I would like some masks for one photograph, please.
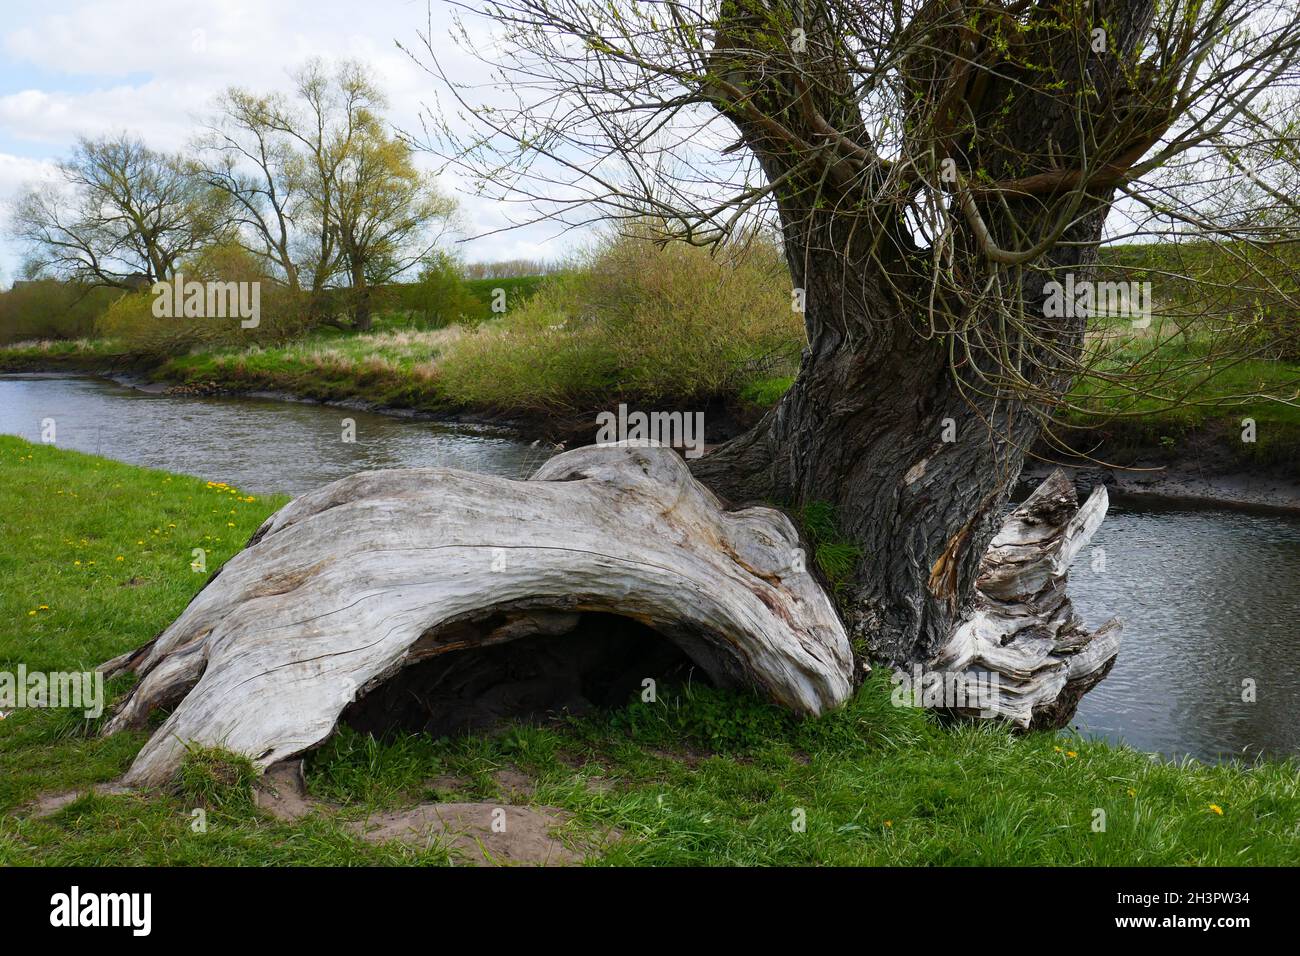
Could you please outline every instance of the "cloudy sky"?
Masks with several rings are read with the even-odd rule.
[[[416,130],[422,104],[433,103],[433,81],[394,46],[397,39],[414,48],[431,12],[435,36],[444,35],[449,16],[443,0],[405,0],[45,0],[24,3],[0,0],[5,15],[0,20],[0,227],[4,226],[5,205],[25,182],[52,174],[53,163],[67,154],[77,138],[130,131],[158,149],[183,149],[213,96],[232,84],[259,90],[288,89],[288,72],[310,56],[359,58],[368,64],[391,100],[390,120],[399,127]],[[462,250],[469,261],[559,257],[575,238],[553,240],[554,229],[533,226],[466,243]],[[506,224],[498,207],[462,196],[470,234],[485,232]],[[437,47],[459,79],[484,73],[480,63],[457,52],[449,40]],[[18,270],[22,249],[0,237],[0,285],[7,286]]]

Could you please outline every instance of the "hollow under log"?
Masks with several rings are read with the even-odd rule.
[[[173,775],[189,745],[221,747],[246,755],[261,769],[320,745],[342,719],[378,730],[387,720],[436,732],[481,727],[500,716],[574,709],[663,677],[684,663],[702,670],[715,685],[745,687],[801,714],[816,715],[844,703],[855,686],[855,661],[835,607],[812,572],[796,529],[781,512],[767,508],[729,509],[694,477],[671,449],[625,445],[574,449],[551,460],[526,482],[439,468],[358,473],[299,497],[274,514],[154,641],[101,667],[108,675],[131,670],[140,678],[106,724],[105,733],[144,725],[155,708],[175,708],[139,753],[123,782],[137,786],[160,785]],[[1064,587],[1066,569],[1106,513],[1104,488],[1079,509],[1072,486],[1058,471],[1008,518],[985,558],[972,610],[935,660],[917,663],[954,672],[997,672],[1000,696],[982,715],[1008,719],[1020,726],[1058,726],[1072,715],[1080,695],[1105,675],[1117,652],[1118,625],[1112,622],[1090,635],[1072,611]]]

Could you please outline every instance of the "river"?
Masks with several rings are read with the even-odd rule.
[[[1119,499],[1071,573],[1070,592],[1081,615],[1093,626],[1116,614],[1126,625],[1120,655],[1112,674],[1083,699],[1076,722],[1080,730],[1165,756],[1220,760],[1236,756],[1300,754],[1300,515],[1155,504],[1149,499]],[[390,467],[449,466],[515,477],[529,473],[547,454],[504,433],[311,404],[261,399],[192,398],[150,394],[97,378],[56,375],[0,375],[0,431],[40,441],[43,420],[53,419],[57,445],[223,482],[253,493],[299,493],[360,470]],[[355,424],[355,442],[343,441],[346,418]]]

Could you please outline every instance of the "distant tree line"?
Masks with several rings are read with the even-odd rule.
[[[382,118],[387,102],[371,76],[354,60],[331,66],[313,59],[294,73],[292,94],[260,94],[234,87],[217,97],[207,121],[185,152],[162,152],[127,134],[79,141],[53,181],[23,191],[11,210],[10,234],[27,245],[30,255],[23,268],[23,279],[55,278],[79,287],[136,290],[173,277],[196,258],[229,265],[243,279],[250,274],[284,287],[283,301],[315,321],[342,321],[360,330],[372,326],[375,291],[426,261],[456,224],[457,203],[415,164],[412,147],[391,132]]]

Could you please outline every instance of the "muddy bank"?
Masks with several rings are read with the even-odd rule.
[[[1113,497],[1161,499],[1192,504],[1250,508],[1263,508],[1300,512],[1300,462],[1293,458],[1261,462],[1250,461],[1237,432],[1216,425],[1183,435],[1174,447],[1118,439],[1099,445],[1087,459],[1054,453],[1041,442],[1024,468],[1017,493],[1026,494],[1056,467],[1064,467],[1082,496],[1098,484],[1104,484]]]
[[[469,426],[483,426],[507,429],[519,436],[574,447],[594,443],[600,430],[599,415],[617,412],[620,405],[625,405],[627,412],[701,414],[705,443],[715,445],[743,433],[760,419],[765,409],[719,397],[691,404],[669,401],[652,404],[613,396],[609,407],[559,411],[483,408],[449,405],[442,407],[415,407],[372,401],[357,397],[337,398],[306,396],[278,389],[242,388],[230,383],[204,381],[175,384],[126,374],[105,375],[121,384],[161,394],[202,397],[247,397],[325,405],[403,418]]]

